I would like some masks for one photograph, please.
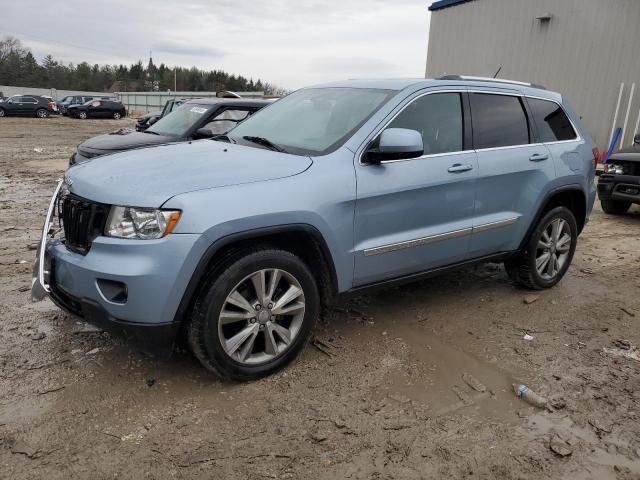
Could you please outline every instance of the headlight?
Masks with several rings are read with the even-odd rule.
[[[176,210],[166,210],[113,206],[110,211],[104,233],[106,236],[131,239],[140,239],[144,240],[161,238],[171,233],[180,218],[181,212]]]
[[[623,165],[611,164],[606,163],[608,164],[605,164],[605,169],[606,173],[619,174],[624,174],[624,169]]]

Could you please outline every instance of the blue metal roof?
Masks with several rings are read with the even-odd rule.
[[[443,9],[458,5],[464,3],[466,3],[473,0],[439,0],[434,2],[427,8],[431,11],[434,11]]]

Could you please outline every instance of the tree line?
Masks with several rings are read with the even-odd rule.
[[[145,68],[142,61],[129,65],[92,65],[87,62],[65,64],[48,55],[39,63],[30,51],[15,37],[8,36],[0,41],[0,85],[102,92],[127,91],[165,91],[169,90],[186,91],[263,91],[269,95],[280,95],[285,92],[275,85],[218,70],[203,71],[197,68],[170,67],[162,63],[155,65],[151,58]]]

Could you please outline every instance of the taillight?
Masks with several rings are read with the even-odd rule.
[[[55,104],[55,102],[48,102],[48,107],[52,109],[54,108]]]
[[[592,149],[593,157],[593,164],[595,169],[597,166],[597,164],[600,160],[600,155],[599,151],[597,147],[595,147]]]

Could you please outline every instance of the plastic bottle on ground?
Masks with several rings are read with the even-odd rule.
[[[548,402],[546,398],[539,395],[530,389],[526,385],[520,384],[513,384],[514,390],[519,399],[524,400],[528,403],[532,405],[541,408],[545,408]]]

